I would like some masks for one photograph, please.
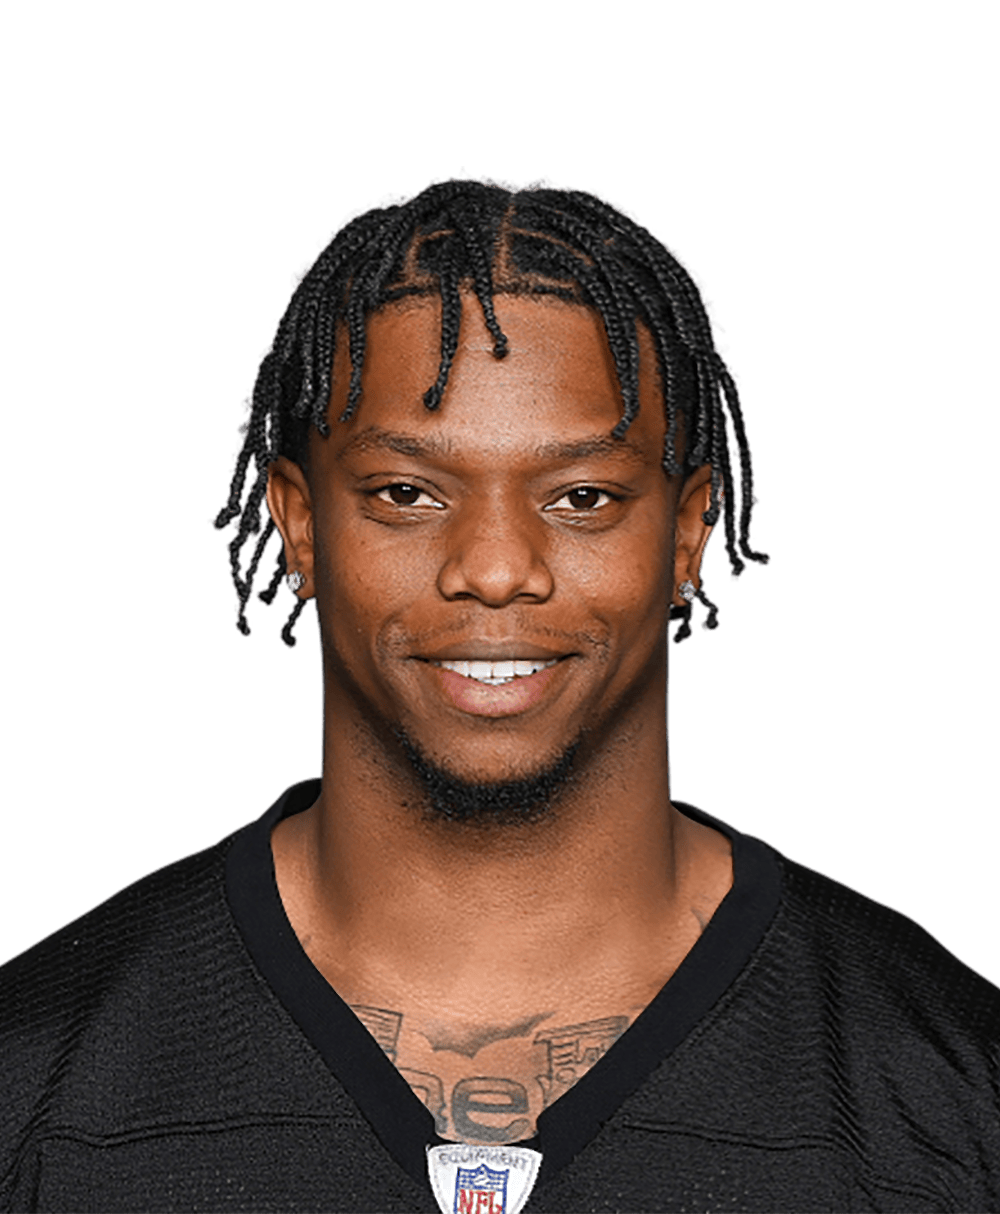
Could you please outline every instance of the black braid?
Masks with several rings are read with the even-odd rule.
[[[393,235],[399,236],[401,228],[399,208],[378,212],[383,221],[374,234],[366,234],[361,253],[371,251],[380,255],[376,261],[362,262],[348,287],[346,299],[346,320],[348,332],[351,374],[347,403],[339,419],[342,423],[348,421],[356,411],[361,398],[363,365],[367,342],[366,319],[394,262]],[[314,404],[322,408],[324,417],[329,401],[333,351],[331,347],[328,360],[324,365],[325,374]],[[338,319],[334,311],[334,322]]]
[[[627,321],[623,321],[622,315],[602,276],[582,261],[578,255],[554,242],[535,239],[535,243],[543,243],[549,246],[541,255],[547,268],[558,268],[575,276],[583,292],[583,298],[596,307],[604,322],[605,330],[624,399],[632,403],[631,413],[627,404],[622,421],[614,428],[618,437],[620,429],[630,424],[638,408],[638,343],[633,315],[629,314]],[[528,241],[518,241],[516,248],[523,251]]]
[[[753,501],[753,478],[749,447],[744,426],[737,388],[728,370],[716,355],[717,369],[732,420],[737,440],[741,468],[742,490],[739,541],[742,552],[749,559],[766,564],[769,559],[768,555],[752,551],[749,546],[749,530],[750,518]]]
[[[635,321],[635,309],[624,282],[620,264],[609,252],[604,241],[573,216],[556,208],[543,206],[538,209],[554,230],[561,235],[567,235],[594,265],[594,272],[581,265],[578,276],[585,276],[581,283],[594,298],[605,323],[617,370],[624,403],[623,417],[613,431],[616,437],[621,437],[637,415],[639,406],[638,371],[639,367],[639,349]]]
[[[299,597],[282,630],[281,635],[286,644],[292,647],[296,644],[296,640],[292,634],[292,631],[297,620],[308,600]]]
[[[348,297],[347,318],[351,374],[347,403],[339,418],[340,423],[350,420],[357,408],[360,399],[363,362],[366,346],[366,320],[364,303],[358,283],[354,282],[351,287]]]
[[[286,560],[283,547],[279,553],[272,579],[266,589],[258,594],[258,598],[269,605],[274,599],[281,583],[287,571]]]
[[[487,328],[494,340],[493,355],[498,359],[505,357],[508,350],[508,341],[500,326],[495,314],[493,299],[493,281],[490,260],[478,237],[477,224],[482,224],[483,212],[474,200],[468,200],[466,208],[453,209],[452,214],[473,271],[474,286]]]
[[[695,595],[699,600],[708,610],[708,614],[703,626],[708,629],[715,629],[718,625],[718,608],[705,594],[703,588],[699,587],[695,589]]]
[[[438,377],[435,383],[424,393],[423,402],[427,409],[433,411],[439,407],[446,385],[451,366],[459,344],[462,307],[459,285],[453,273],[444,269],[439,277],[441,301],[441,351]]]
[[[328,245],[296,289],[255,382],[250,415],[225,504],[214,521],[221,528],[238,519],[237,531],[229,546],[230,569],[238,599],[237,627],[249,632],[245,611],[264,552],[276,528],[260,524],[269,466],[279,454],[305,466],[311,429],[328,436],[334,357],[343,332],[349,345],[350,381],[341,421],[352,417],[361,404],[368,316],[393,301],[417,294],[441,299],[441,351],[437,378],[423,397],[428,409],[441,407],[460,336],[462,291],[474,292],[498,359],[507,353],[507,341],[495,314],[496,294],[547,294],[594,308],[602,318],[622,394],[622,417],[612,432],[620,438],[639,412],[639,348],[637,322],[641,320],[653,338],[666,415],[663,467],[669,475],[683,475],[707,462],[711,467],[710,501],[703,517],[709,526],[724,518],[726,548],[734,574],[745,568],[741,557],[765,563],[767,556],[750,548],[749,529],[753,500],[752,468],[740,401],[734,381],[714,347],[709,321],[697,287],[684,268],[647,230],[600,199],[586,193],[536,189],[514,192],[492,184],[454,180],[434,185],[406,203],[366,212],[345,226]],[[273,602],[285,572],[284,552],[279,550],[270,583],[257,597]],[[740,473],[739,512],[727,436],[727,414],[733,425]],[[681,623],[674,640],[690,635],[691,604],[669,611]],[[287,644],[295,644],[292,629],[307,600],[298,599],[281,633]],[[708,610],[706,627],[716,627],[718,610],[699,588],[697,598]],[[258,535],[248,566],[241,571],[241,553],[251,535]]]
[[[677,643],[688,638],[692,634],[691,623],[692,608],[689,602],[683,607],[679,607],[671,604],[669,616],[670,620],[679,619],[683,622],[674,635],[673,640]]]
[[[662,389],[666,410],[667,429],[664,445],[663,468],[670,475],[683,475],[686,466],[677,459],[677,441],[685,387],[691,380],[690,372],[683,374],[678,364],[681,360],[678,355],[676,338],[662,319],[655,305],[655,299],[641,283],[636,285],[635,295],[642,312],[643,319],[653,338],[662,380]],[[693,461],[686,461],[689,467],[700,466]]]

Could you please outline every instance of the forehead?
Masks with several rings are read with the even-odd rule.
[[[528,449],[540,450],[608,435],[621,418],[622,406],[615,368],[600,316],[587,307],[544,296],[496,296],[494,309],[509,342],[507,356],[498,361],[477,300],[470,293],[464,296],[459,342],[439,410],[426,410],[422,396],[438,377],[441,355],[441,310],[438,298],[419,298],[392,304],[368,318],[360,407],[347,424],[333,424],[330,442],[336,452],[363,449],[371,436],[381,432],[410,435],[443,448],[479,450],[497,459],[513,459]],[[665,426],[654,351],[648,333],[640,326],[640,414],[628,432],[625,446],[642,450],[659,463]],[[350,371],[346,339],[337,342],[330,416],[337,418],[346,402]]]

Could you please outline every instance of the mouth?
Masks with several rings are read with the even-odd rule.
[[[565,660],[573,654],[558,655],[537,653],[519,656],[486,657],[477,644],[478,654],[465,656],[458,650],[421,658],[418,663],[434,673],[434,682],[446,701],[463,713],[483,717],[507,717],[520,714],[550,699],[563,682],[559,672],[569,665]]]
[[[479,659],[439,660],[429,662],[434,666],[486,685],[497,686],[510,683],[517,679],[529,678],[543,670],[554,666],[562,659],[539,660],[524,658],[492,661]]]

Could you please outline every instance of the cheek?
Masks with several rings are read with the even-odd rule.
[[[672,545],[665,527],[636,526],[625,532],[613,532],[603,541],[582,543],[562,553],[556,582],[562,582],[597,615],[614,622],[617,630],[629,634],[644,630],[650,623],[665,616],[668,605],[664,601],[672,587]]]
[[[326,607],[335,625],[345,620],[380,619],[390,616],[426,591],[429,577],[433,585],[432,562],[425,542],[363,519],[352,518],[348,511],[332,512],[320,521],[320,538],[316,547],[316,578],[322,599],[321,608]]]

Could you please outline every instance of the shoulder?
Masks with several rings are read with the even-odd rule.
[[[113,1066],[132,1052],[132,1041],[143,1022],[162,1019],[164,1000],[169,1004],[172,992],[187,985],[223,935],[234,933],[226,911],[223,878],[228,839],[210,849],[177,862],[144,878],[0,968],[0,1084],[5,1094],[0,1106],[0,1156],[15,1148],[23,1130],[48,1113],[66,1089],[68,1076],[78,1075],[73,1090],[86,1090],[85,1072],[100,1073],[103,1087],[114,1086]],[[0,1158],[0,1182],[7,1162]]]
[[[978,1177],[995,1199],[1000,1190],[1000,991],[948,951],[914,920],[807,868],[782,858],[784,895],[760,958],[777,1029],[773,1047],[794,1052],[812,1075],[797,1081],[802,1090],[796,1116],[808,1121],[805,1108],[831,1110],[819,1121],[840,1125],[843,1133],[863,1131],[871,1148],[862,1153],[875,1172],[902,1182],[907,1169],[926,1172],[926,1178],[949,1172],[948,1187],[958,1191]],[[969,1201],[984,1201],[981,1191],[968,1191]]]
[[[113,986],[123,970],[154,961],[199,927],[207,911],[209,916],[222,896],[221,875],[230,838],[214,847],[174,863],[139,880],[1,967],[0,1033],[7,1035],[22,1033],[37,1034],[44,1025],[48,1030],[86,1007],[89,1000]]]
[[[735,981],[630,1106],[630,1115],[651,1126],[678,1126],[709,1144],[720,1167],[730,1151],[733,1169],[757,1167],[776,1184],[783,1175],[791,1194],[783,1208],[862,1208],[983,1210],[1000,1207],[1000,990],[967,967],[911,919],[752,840],[752,850],[777,862],[781,885],[774,912]],[[810,1198],[800,1197],[805,1181],[814,1186]]]
[[[58,1036],[61,1029],[75,1023],[97,1004],[103,1004],[129,974],[176,964],[186,942],[218,919],[224,903],[223,871],[230,838],[209,849],[176,862],[137,881],[0,968],[0,1038],[5,1042],[39,1040]]]
[[[951,1029],[972,1047],[997,1056],[1000,1051],[1000,990],[963,963],[912,919],[796,862],[780,857],[783,874],[784,898],[774,930],[797,967],[802,982],[822,982],[829,998],[841,1002],[845,1013],[853,1009],[859,1019],[869,1014],[873,1032],[906,1029],[928,1035]]]

